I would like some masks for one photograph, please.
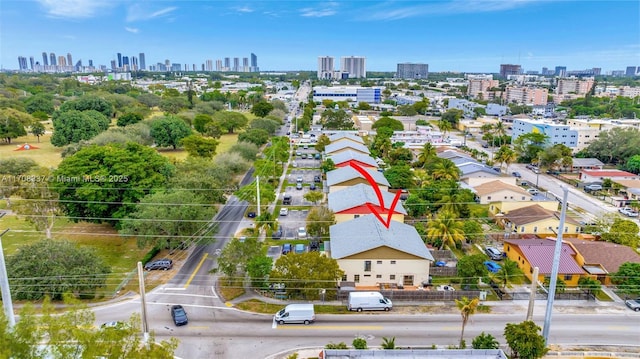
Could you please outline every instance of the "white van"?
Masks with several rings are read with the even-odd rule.
[[[347,308],[351,311],[354,310],[360,312],[364,310],[380,310],[389,311],[392,307],[392,303],[390,299],[386,298],[379,292],[350,292],[349,295]]]
[[[315,313],[313,304],[290,304],[275,314],[274,319],[278,324],[293,323],[302,323],[306,325],[315,322]]]

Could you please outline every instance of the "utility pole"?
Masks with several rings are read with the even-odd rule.
[[[256,190],[257,208],[257,215],[259,218],[261,214],[260,203],[260,191],[259,180],[259,176],[256,176]]]
[[[1,239],[3,235],[11,229],[7,229],[0,234],[0,284],[1,294],[5,314],[7,318],[9,323],[9,327],[12,328],[15,326],[15,318],[10,291],[9,283],[8,278]],[[0,219],[6,214],[0,214]]]
[[[555,296],[558,272],[559,270],[560,259],[562,248],[562,241],[567,208],[568,191],[568,187],[562,184],[561,188],[563,191],[563,198],[559,223],[552,266],[552,270],[550,279],[550,283],[544,322],[543,333],[542,333],[546,343],[548,343],[548,339],[551,321],[551,318]]]
[[[537,289],[537,285],[539,269],[538,267],[534,267],[531,280],[530,294],[529,303],[526,320],[528,321],[532,321],[533,319],[533,311],[535,300],[536,293]]]
[[[146,301],[146,297],[144,281],[144,272],[143,267],[141,262],[137,262],[137,269],[138,273],[139,287],[141,299],[141,315],[142,325],[143,339],[146,344],[148,341],[149,335],[147,314]]]

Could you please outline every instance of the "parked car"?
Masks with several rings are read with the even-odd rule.
[[[289,212],[288,208],[281,208],[279,214],[281,216],[287,216]]]
[[[498,263],[491,261],[485,261],[484,264],[488,271],[492,273],[497,273],[501,268],[501,267]]]
[[[321,155],[318,153],[317,152],[314,156],[314,158],[318,160],[321,159]]]
[[[183,307],[180,305],[173,305],[171,308],[171,315],[176,326],[180,326],[188,324],[188,319],[187,314]]]
[[[315,175],[317,176],[314,176],[314,182],[316,183],[320,183],[321,181],[321,177],[319,175]]]
[[[299,254],[304,253],[306,249],[304,244],[296,244],[294,248],[294,253]]]
[[[285,194],[283,198],[283,205],[290,205],[292,200],[292,196],[288,194]]]
[[[152,270],[167,270],[172,269],[173,263],[171,259],[169,259],[163,258],[165,259],[161,259],[149,262],[145,264],[144,269],[149,271]]]
[[[106,322],[101,325],[101,329],[126,329],[128,324],[120,321],[109,321],[111,322]]]
[[[316,240],[312,240],[309,245],[309,250],[312,251],[318,251],[319,249],[319,242]]]
[[[485,249],[485,253],[493,260],[501,260],[503,257],[502,252],[497,249],[493,247],[488,247],[486,248]]]
[[[435,264],[436,267],[445,267],[447,263],[444,261],[436,261]]]
[[[639,215],[639,213],[635,210],[629,207],[622,207],[624,208],[620,208],[619,211],[620,213],[629,217],[638,217]]]
[[[625,301],[626,306],[635,311],[636,312],[640,312],[640,298],[635,298],[637,299],[630,299]]]
[[[303,188],[302,183],[298,182],[297,184],[296,182],[296,190],[302,190]]]
[[[292,245],[289,243],[284,243],[282,249],[282,254],[285,255],[291,252],[292,250]]]
[[[299,227],[297,231],[297,237],[300,238],[306,238],[307,236],[306,228],[304,227]]]
[[[296,180],[297,183],[301,183],[303,182],[303,178],[302,176],[298,176]]]
[[[453,286],[449,285],[439,285],[436,289],[439,291],[455,291],[455,288]]]
[[[283,235],[283,230],[282,226],[279,226],[277,230],[275,230],[272,234],[272,239],[281,239]]]
[[[521,178],[521,174],[519,172],[515,171],[511,173],[513,174],[512,175],[517,178]]]
[[[584,186],[584,191],[586,192],[595,191],[599,191],[603,189],[602,185],[598,184],[590,184]]]
[[[247,213],[247,217],[250,218],[255,218],[256,216],[256,212],[252,211],[251,211]]]
[[[310,186],[310,188],[308,189],[312,190],[316,190],[317,188],[316,189],[316,185],[315,183],[311,183]]]
[[[307,154],[304,154],[304,152],[301,156],[302,159],[307,159]]]
[[[539,193],[540,192],[536,189],[534,188],[531,188],[527,189],[527,191],[528,192],[532,195],[538,195]]]

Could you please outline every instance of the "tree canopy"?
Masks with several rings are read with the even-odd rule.
[[[53,117],[53,126],[54,130],[51,139],[51,143],[55,146],[59,147],[84,140],[89,140],[107,129],[109,125],[109,119],[102,114],[93,110],[82,111],[74,110],[70,110],[63,112],[56,112]]]
[[[636,155],[640,155],[640,131],[636,128],[627,128],[615,127],[611,129],[612,130],[600,132],[599,137],[590,143],[588,147],[579,153],[579,157],[595,157],[605,163],[614,164],[624,164],[631,158]]]
[[[512,352],[512,358],[517,359],[535,359],[542,358],[549,350],[546,346],[544,337],[538,333],[542,329],[532,321],[526,321],[518,324],[508,323],[507,324],[504,331],[504,336]]]
[[[30,114],[11,108],[0,109],[0,138],[3,138],[7,143],[11,143],[11,140],[17,137],[24,136],[27,134],[26,127],[31,125],[34,121],[34,119]]]
[[[151,135],[155,142],[160,147],[171,147],[175,149],[180,145],[182,140],[192,134],[190,126],[186,124],[184,120],[173,116],[166,116],[164,117],[156,118],[151,121]]]
[[[394,131],[403,131],[404,129],[404,125],[400,121],[390,117],[382,117],[376,121],[372,126],[372,129],[377,129],[383,127],[388,127],[392,129]]]
[[[299,295],[307,299],[316,299],[320,297],[319,289],[329,289],[336,288],[337,282],[345,273],[340,269],[336,260],[327,256],[321,254],[317,251],[312,251],[299,254],[292,253],[284,255],[277,259],[273,270],[270,275],[270,281],[274,283],[285,283],[288,292],[291,292],[294,296]]]

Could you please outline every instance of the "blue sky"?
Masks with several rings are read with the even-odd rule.
[[[64,55],[72,53],[74,61],[93,59],[94,63],[108,65],[118,52],[130,56],[145,52],[147,65],[168,59],[176,63],[202,65],[207,59],[242,58],[256,53],[260,70],[317,70],[317,56],[335,56],[337,65],[341,56],[365,56],[368,71],[395,71],[397,63],[406,62],[428,63],[430,71],[498,72],[500,63],[520,63],[525,70],[539,70],[543,67],[567,66],[568,71],[599,67],[604,71],[622,70],[631,65],[640,65],[640,1],[481,0],[403,1],[244,1],[28,0],[1,0],[0,5],[0,66],[13,70],[18,67],[17,56],[33,57],[39,62],[43,51]]]

